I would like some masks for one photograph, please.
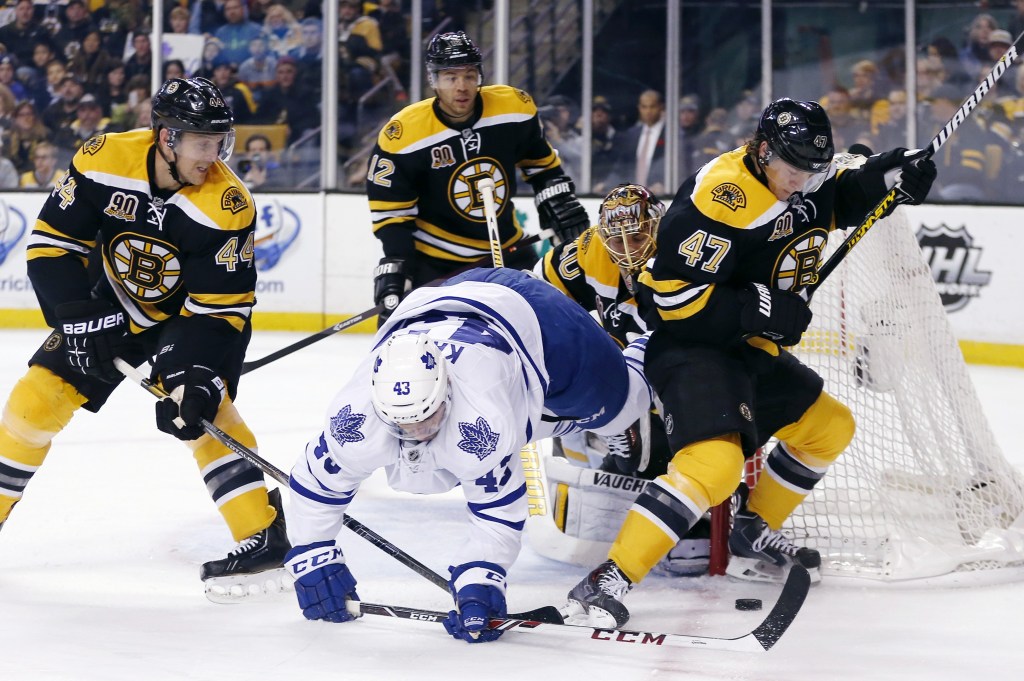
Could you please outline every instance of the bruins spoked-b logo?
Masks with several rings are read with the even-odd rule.
[[[119,280],[123,289],[134,299],[140,302],[153,304],[161,302],[174,294],[181,283],[181,264],[172,246],[164,242],[133,233],[124,233],[115,238],[108,246],[108,259],[111,268]]]
[[[779,254],[773,274],[774,286],[789,290],[796,288],[804,288],[817,282],[818,276],[817,272],[820,259],[827,242],[827,232],[823,229],[814,229],[789,243]]]
[[[975,244],[974,239],[968,232],[965,225],[954,229],[943,223],[935,227],[923,225],[916,235],[917,239],[931,272],[945,310],[950,312],[962,309],[975,297],[979,296],[982,288],[990,283],[992,272],[979,269],[983,249]]]
[[[452,208],[469,220],[484,223],[485,219],[483,200],[477,185],[480,180],[488,177],[494,181],[495,212],[499,216],[509,197],[509,184],[501,166],[493,159],[485,157],[473,159],[463,164],[453,172],[449,185],[449,198]]]

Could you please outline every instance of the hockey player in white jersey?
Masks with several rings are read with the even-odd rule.
[[[384,467],[389,484],[396,490],[425,494],[446,492],[460,485],[470,514],[464,542],[450,558],[450,588],[456,604],[444,624],[451,636],[471,642],[496,640],[502,632],[488,628],[489,618],[505,616],[506,573],[518,555],[528,511],[525,480],[519,450],[530,441],[584,429],[601,434],[619,433],[647,412],[653,394],[643,374],[644,337],[622,351],[584,310],[553,287],[524,273],[507,269],[475,269],[454,278],[444,286],[415,289],[376,334],[373,350],[329,406],[323,430],[311,440],[291,472],[291,502],[288,525],[293,548],[286,558],[304,617],[339,622],[350,620],[345,600],[356,599],[356,582],[335,539],[343,525],[343,514],[363,481],[375,470]]]

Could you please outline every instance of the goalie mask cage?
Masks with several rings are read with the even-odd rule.
[[[1003,457],[985,416],[925,260],[902,208],[872,229],[812,298],[814,317],[795,354],[824,378],[826,390],[852,409],[857,425],[854,440],[782,528],[798,543],[820,550],[825,574],[874,578],[887,581],[946,578],[979,582],[1024,574],[1024,475]],[[836,231],[830,239],[829,251],[838,248],[846,234]]]

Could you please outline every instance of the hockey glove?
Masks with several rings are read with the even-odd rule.
[[[504,631],[489,629],[489,621],[493,618],[503,618],[507,616],[507,609],[505,599],[505,571],[496,564],[484,562],[472,562],[451,569],[452,575],[449,586],[455,600],[456,609],[449,612],[448,616],[443,622],[445,629],[455,638],[472,643],[487,642],[497,640]],[[491,582],[486,584],[472,581],[481,579]]]
[[[552,229],[555,234],[555,245],[573,240],[590,227],[589,216],[574,193],[575,189],[574,184],[568,177],[560,176],[548,182],[545,187],[536,193],[535,200],[542,229]]]
[[[411,274],[408,260],[403,258],[383,257],[374,270],[374,304],[383,306],[383,310],[379,314],[378,326],[388,318],[404,297],[412,288]]]
[[[896,189],[896,202],[901,204],[918,205],[924,202],[937,175],[937,169],[933,160],[929,157],[920,157],[902,165],[901,170],[897,178]]]
[[[740,322],[745,337],[760,336],[773,341],[782,346],[796,345],[811,321],[812,313],[806,302],[800,295],[791,291],[775,288],[771,288],[759,283],[752,283],[740,291],[739,298],[741,303]]]
[[[158,429],[184,441],[194,440],[206,433],[201,423],[203,419],[212,422],[226,393],[224,381],[210,369],[204,366],[193,366],[186,369],[178,369],[166,370],[159,375],[160,381],[170,396],[156,402],[156,420]],[[180,426],[174,422],[179,416],[184,425]]]
[[[306,618],[312,620],[324,620],[337,623],[350,621],[361,615],[349,613],[346,604],[348,600],[360,600],[355,590],[356,580],[345,563],[345,556],[332,540],[294,547],[285,556],[285,566],[295,580],[295,591],[299,606]]]
[[[113,362],[128,339],[124,312],[105,300],[92,299],[63,303],[55,308],[59,331],[63,334],[63,347],[67,364],[75,371],[111,383],[116,383],[123,377]]]

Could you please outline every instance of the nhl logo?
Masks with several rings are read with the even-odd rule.
[[[927,262],[945,310],[951,312],[963,309],[971,299],[980,295],[982,288],[990,283],[992,272],[978,269],[983,252],[982,248],[974,246],[974,240],[963,225],[954,229],[943,223],[936,227],[922,226],[916,237]]]

